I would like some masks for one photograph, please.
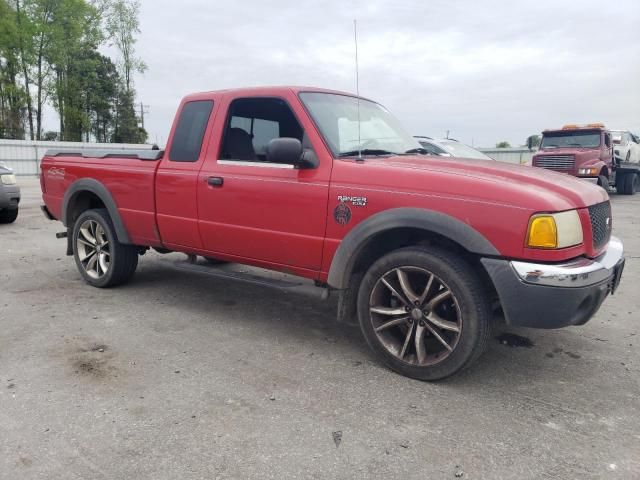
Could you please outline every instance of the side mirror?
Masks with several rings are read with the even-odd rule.
[[[605,145],[608,149],[611,145],[611,138],[610,136],[605,134]]]
[[[303,150],[302,143],[296,138],[281,137],[272,139],[268,144],[266,150],[266,155],[267,161],[274,163],[288,164],[292,165],[296,168],[314,168],[318,165],[310,159],[307,155],[303,155]]]
[[[527,138],[527,147],[531,152],[533,149],[533,139],[531,136]]]

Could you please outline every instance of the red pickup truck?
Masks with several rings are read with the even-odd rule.
[[[344,321],[357,317],[366,340],[383,363],[405,375],[425,380],[444,378],[473,363],[487,343],[493,314],[500,310],[508,324],[544,328],[585,324],[618,285],[624,264],[622,242],[611,236],[612,220],[608,195],[603,189],[558,173],[486,161],[430,157],[383,106],[369,100],[338,92],[312,88],[279,87],[232,90],[195,94],[182,100],[165,150],[134,150],[113,155],[113,151],[71,150],[49,151],[40,164],[45,215],[66,225],[67,247],[85,281],[99,288],[124,283],[133,276],[140,255],[150,248],[180,252],[286,272],[305,277],[339,295],[338,317]]]

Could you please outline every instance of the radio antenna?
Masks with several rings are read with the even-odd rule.
[[[356,80],[357,107],[358,135],[358,160],[362,160],[361,135],[360,105],[359,82],[358,50],[357,27],[357,21],[358,20],[354,19],[354,32],[355,54]]]

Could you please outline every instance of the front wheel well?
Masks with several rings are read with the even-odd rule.
[[[381,232],[373,236],[355,253],[356,259],[347,275],[349,279],[347,289],[341,291],[338,310],[338,320],[348,323],[351,318],[355,318],[357,293],[360,282],[367,271],[378,259],[385,255],[401,248],[413,246],[423,247],[427,250],[432,247],[444,250],[462,258],[472,266],[479,276],[483,284],[487,286],[487,293],[492,301],[497,300],[498,296],[492,281],[480,261],[480,256],[471,252],[458,243],[440,234],[424,229],[409,227],[400,227]]]

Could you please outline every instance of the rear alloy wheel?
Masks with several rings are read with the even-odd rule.
[[[483,351],[489,335],[489,305],[485,291],[472,267],[461,259],[445,251],[416,248],[405,248],[391,253],[380,259],[369,269],[361,284],[358,300],[358,311],[361,327],[369,345],[390,368],[404,375],[423,380],[437,380],[451,375],[471,364]]]
[[[138,250],[135,246],[122,244],[116,239],[114,227],[106,209],[87,210],[80,215],[75,224],[73,231],[73,244],[74,256],[78,269],[87,283],[97,287],[106,287],[118,285],[124,283],[130,279],[136,270],[138,262]]]
[[[95,220],[86,219],[80,226],[76,240],[76,244],[80,263],[87,275],[93,279],[99,279],[105,275],[109,270],[111,259],[110,245],[103,227]]]

